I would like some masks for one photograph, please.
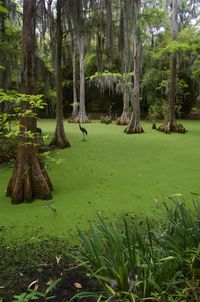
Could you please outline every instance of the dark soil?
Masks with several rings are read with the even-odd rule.
[[[84,270],[73,260],[65,254],[73,253],[73,251],[66,242],[54,237],[49,237],[47,238],[42,238],[36,242],[32,238],[23,239],[23,242],[18,243],[14,241],[8,243],[6,239],[0,237],[0,298],[2,298],[4,302],[9,302],[13,301],[13,296],[27,291],[30,284],[35,281],[37,282],[30,287],[33,291],[37,285],[38,286],[37,291],[44,293],[51,281],[61,278],[60,281],[50,294],[55,297],[49,301],[60,302],[65,302],[70,301],[71,298],[81,290],[86,291],[94,291],[97,287],[95,283],[89,279]],[[36,300],[41,302],[46,300],[43,298]],[[86,300],[80,300],[83,301],[93,301],[87,298]],[[77,252],[78,247],[76,247]]]

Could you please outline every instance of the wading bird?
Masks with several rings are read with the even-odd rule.
[[[79,122],[79,127],[83,135],[83,141],[85,141],[85,135],[89,134],[88,133],[86,129],[80,125],[80,124]]]

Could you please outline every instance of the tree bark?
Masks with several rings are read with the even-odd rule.
[[[112,0],[105,0],[106,16],[106,40],[107,52],[109,60],[110,67],[111,65],[112,67],[113,55],[113,26],[112,9]]]
[[[141,5],[141,4],[140,0],[138,0],[134,2],[134,12],[135,16],[134,17],[135,23],[134,44],[134,78],[133,99],[133,110],[130,121],[127,128],[123,131],[128,134],[135,133],[143,133],[144,131],[141,125],[141,121],[140,102],[140,72],[141,52],[140,29],[139,24],[139,16]]]
[[[10,196],[13,203],[30,202],[35,198],[48,199],[52,197],[51,195],[52,185],[43,164],[38,156],[38,148],[36,145],[35,139],[31,139],[27,137],[26,132],[29,131],[36,134],[36,118],[20,117],[20,141],[17,153],[17,157],[13,173],[7,187],[7,195]],[[28,1],[30,0],[23,0],[23,67],[21,83],[21,90],[23,94],[34,95],[35,93],[35,54],[36,44],[35,27],[36,5],[36,0]],[[21,105],[21,109],[24,110],[28,109],[27,104],[23,103]]]
[[[55,23],[53,10],[52,8],[53,0],[48,0],[47,7],[47,13],[48,11],[47,18],[47,22],[49,30],[50,38],[50,45],[52,61],[53,69],[56,70],[56,50],[55,33]]]
[[[77,94],[77,76],[76,59],[76,55],[77,53],[76,48],[77,50],[77,45],[76,36],[74,32],[73,34],[72,51],[72,56],[73,74],[73,104],[72,119],[76,118],[78,114]]]
[[[123,111],[121,115],[116,121],[117,125],[128,125],[130,121],[129,114],[129,94],[127,85],[128,85],[127,73],[130,71],[130,52],[129,48],[128,27],[128,20],[129,22],[128,15],[128,10],[127,3],[123,2],[122,3],[123,7],[121,9],[121,23],[120,21],[121,26],[122,38],[123,42],[121,43],[122,63],[122,72],[125,76],[124,85],[125,85],[123,97]]]
[[[177,57],[176,53],[172,53],[171,55],[170,62],[170,74],[169,85],[168,106],[168,114],[167,118],[166,123],[160,126],[157,130],[160,131],[164,132],[167,134],[171,133],[169,132],[174,132],[185,133],[186,131],[182,124],[178,124],[176,123],[175,112],[175,105],[176,89],[177,61]],[[172,9],[173,9],[172,14],[171,25],[171,29],[172,39],[175,40],[177,39],[178,30],[177,13],[177,0],[173,0]]]
[[[117,125],[128,125],[130,121],[129,114],[129,100],[127,88],[126,87],[124,92],[123,99],[123,111],[121,115],[116,121]]]
[[[76,119],[76,122],[83,123],[89,122],[89,120],[86,114],[85,103],[85,84],[84,67],[84,58],[85,52],[84,37],[82,32],[80,35],[80,43],[79,47],[80,53],[80,98],[79,113]]]
[[[71,51],[72,59],[73,77],[73,104],[72,115],[70,121],[71,122],[75,120],[78,115],[78,106],[77,89],[77,59],[76,61],[77,55],[77,40],[75,30],[71,28]]]
[[[57,26],[56,39],[56,89],[57,93],[56,114],[56,127],[55,131],[54,136],[50,144],[50,145],[55,146],[61,148],[65,148],[70,147],[70,144],[65,134],[64,128],[63,117],[63,104],[62,83],[62,36],[63,38],[62,31],[61,9],[61,0],[57,0],[57,18],[56,22]]]

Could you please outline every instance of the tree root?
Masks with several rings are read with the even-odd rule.
[[[124,133],[131,134],[137,134],[144,133],[144,131],[140,124],[136,123],[133,125],[130,123],[126,129],[125,128]]]
[[[75,123],[76,121],[77,116],[73,116],[73,115],[69,118],[68,123]]]
[[[116,124],[119,125],[128,125],[130,121],[130,120],[127,113],[125,112],[124,111],[120,117],[116,119]]]
[[[112,118],[109,116],[105,116],[107,117],[102,117],[101,119],[101,123],[107,124],[111,124],[112,122]]]
[[[51,192],[53,188],[52,184],[44,167],[42,163],[38,157],[36,153],[36,149],[32,145],[22,146],[18,148],[18,154],[14,170],[7,187],[6,195],[11,197],[12,203],[17,204],[24,202],[31,202],[34,198],[41,199],[51,199],[52,197]]]
[[[53,139],[52,140],[50,144],[50,146],[54,146],[62,149],[70,147],[70,144],[65,134],[64,127],[61,125],[57,125],[56,128]]]
[[[85,120],[80,121],[77,117],[76,119],[70,119],[69,118],[68,123],[91,123],[91,119],[90,121],[88,118]]]
[[[174,122],[168,122],[167,124],[163,124],[157,128],[158,131],[163,132],[167,134],[172,133],[170,132],[182,133],[180,134],[185,134],[187,131],[181,123],[177,124]]]
[[[89,123],[90,121],[85,112],[79,112],[78,116],[75,118],[74,122],[77,123],[82,123],[80,124],[85,123]]]

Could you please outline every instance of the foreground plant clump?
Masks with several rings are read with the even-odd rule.
[[[95,301],[184,301],[199,301],[200,293],[200,206],[196,203],[193,210],[188,209],[185,204],[178,200],[173,200],[173,204],[169,206],[164,202],[164,219],[159,221],[139,220],[134,217],[128,215],[122,218],[120,225],[107,221],[99,215],[96,223],[92,223],[89,235],[79,229],[79,233],[82,243],[79,260],[87,269],[90,273],[90,277],[97,280],[103,287],[103,292],[95,293],[80,292],[74,297],[79,298],[93,295]]]

